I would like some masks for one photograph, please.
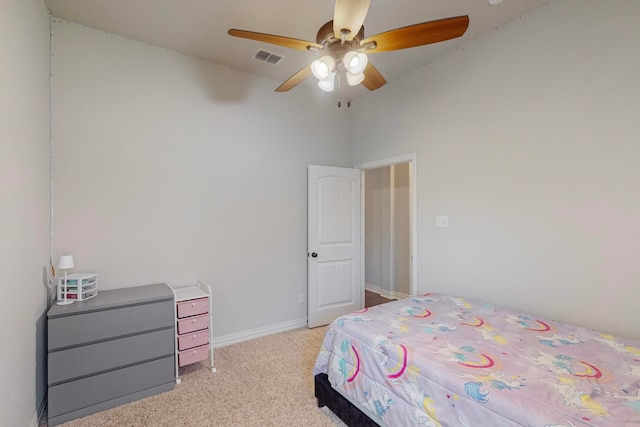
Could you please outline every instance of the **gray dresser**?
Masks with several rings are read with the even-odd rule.
[[[51,426],[122,404],[173,389],[175,385],[174,364],[175,336],[174,300],[172,291],[165,283],[113,290],[101,291],[96,297],[68,305],[53,305],[48,312],[48,421]]]

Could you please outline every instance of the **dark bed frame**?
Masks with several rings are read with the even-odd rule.
[[[329,382],[327,374],[321,373],[315,376],[315,396],[317,400],[318,407],[327,407],[335,414],[346,424],[351,427],[378,427],[378,424],[373,421],[338,392],[332,388]]]

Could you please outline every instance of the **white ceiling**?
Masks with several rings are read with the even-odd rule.
[[[319,53],[301,51],[270,44],[229,36],[226,30],[233,28],[314,41],[319,27],[333,18],[334,0],[44,0],[53,17],[65,20],[212,61],[217,63],[274,79],[273,88],[316,58]],[[397,28],[428,21],[467,14],[471,20],[467,32],[460,38],[435,44],[391,52],[378,53],[369,57],[388,82],[395,80],[430,61],[435,57],[523,15],[549,0],[505,0],[494,7],[485,0],[373,0],[364,23],[366,37]],[[275,66],[251,58],[259,48],[285,57]],[[361,86],[350,89],[346,97],[353,99],[369,91]],[[311,87],[315,79],[311,76],[303,85]]]

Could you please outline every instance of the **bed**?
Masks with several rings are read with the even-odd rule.
[[[564,323],[548,320],[474,300],[439,294],[428,294],[384,304],[337,318],[327,329],[314,369],[318,406],[327,406],[350,426],[384,425],[395,426],[554,426],[640,426],[640,342],[612,336]]]

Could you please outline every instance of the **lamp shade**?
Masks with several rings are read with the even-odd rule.
[[[357,74],[347,73],[346,78],[347,76],[347,81],[350,86],[355,86],[362,82],[365,78],[364,73],[363,74],[362,72]]]
[[[368,64],[368,60],[367,55],[361,52],[351,51],[346,53],[343,59],[343,63],[349,73],[354,74],[358,74],[362,73]]]
[[[312,62],[311,66],[311,70],[314,76],[320,80],[326,79],[335,68],[336,64],[334,59],[330,55],[326,55]]]
[[[327,92],[331,92],[334,90],[335,84],[335,79],[336,73],[332,71],[327,78],[318,81],[318,85],[323,91]]]
[[[63,270],[74,268],[74,260],[72,255],[63,255],[61,256],[60,256],[57,268]]]

